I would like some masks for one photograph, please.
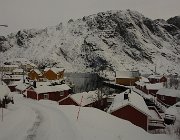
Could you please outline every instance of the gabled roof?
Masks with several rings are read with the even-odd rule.
[[[21,83],[20,81],[16,87],[16,89],[23,91],[27,89],[29,86],[30,88],[30,84],[28,83],[23,83],[21,80]]]
[[[157,92],[158,95],[162,95],[172,97],[176,97],[180,98],[180,90],[171,89],[163,88],[161,89]]]
[[[39,75],[42,73],[37,69],[33,69],[29,72],[34,71]]]
[[[53,72],[57,74],[58,73],[64,71],[64,68],[59,68],[54,67],[50,68],[46,68],[45,67],[44,72],[46,72],[51,69]]]
[[[159,79],[160,79],[165,76],[163,75],[151,75],[147,78]]]
[[[126,91],[115,96],[114,101],[108,110],[109,113],[113,112],[124,107],[125,106],[129,105],[133,107],[147,116],[151,116],[150,112],[143,98],[144,97],[142,97],[136,93],[132,91],[131,92],[130,94],[129,92],[129,89],[127,90]],[[127,100],[124,100],[124,93],[129,93],[128,95],[129,96],[129,100],[125,99]]]
[[[72,98],[78,105],[85,106],[94,102],[98,100],[98,98],[96,92],[97,91],[88,91],[90,92],[86,92],[74,94],[73,94],[69,97]],[[82,99],[82,104],[81,101],[81,97]],[[83,99],[82,97],[83,95]]]

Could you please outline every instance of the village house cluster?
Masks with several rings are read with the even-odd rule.
[[[26,98],[30,98],[38,101],[43,99],[48,100],[56,101],[60,105],[72,105],[84,107],[92,107],[100,109],[117,117],[127,120],[149,132],[159,129],[165,129],[165,124],[163,116],[164,111],[158,106],[154,102],[155,100],[159,103],[167,107],[171,106],[180,101],[180,91],[178,90],[165,88],[166,83],[168,79],[163,75],[151,75],[147,78],[140,76],[139,71],[126,71],[116,72],[115,83],[109,83],[109,85],[121,87],[124,91],[121,93],[110,95],[106,95],[98,89],[94,91],[85,92],[79,93],[74,93],[71,87],[71,84],[66,81],[64,76],[65,68],[52,67],[46,68],[42,70],[39,70],[36,65],[27,60],[22,59],[22,62],[18,62],[14,64],[8,63],[1,68],[3,74],[2,79],[8,86],[11,91],[17,93],[22,94]]]

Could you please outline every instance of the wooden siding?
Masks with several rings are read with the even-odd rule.
[[[96,101],[90,104],[85,105],[84,107],[92,107],[97,108],[101,110],[103,110],[108,106],[107,99],[105,98],[101,99],[103,100]],[[59,101],[59,105],[74,105],[79,106],[79,104],[78,104],[70,97],[69,97],[65,99],[60,102]]]
[[[48,100],[57,101],[58,101],[64,98],[69,95],[68,91],[64,91],[63,93],[61,92],[50,92],[46,93],[38,94],[38,100],[43,99],[44,99],[44,95],[47,94],[48,94]]]
[[[29,98],[37,100],[37,96],[36,92],[32,90],[28,90],[27,93],[27,98]]]
[[[71,97],[69,97],[63,100],[64,101],[59,102],[59,105],[72,105],[79,106],[74,100],[73,101]]]
[[[153,84],[154,83],[156,83],[167,82],[167,78],[163,76],[159,79],[153,78],[148,78],[149,82]]]
[[[49,80],[57,80],[58,78],[57,74],[55,73],[50,69],[48,71],[43,74],[43,77],[48,79]]]
[[[176,97],[172,97],[168,96],[160,95],[157,94],[157,99],[168,105],[174,105],[175,104],[177,100],[176,101]],[[163,100],[163,98],[164,98],[164,99]]]
[[[130,86],[135,85],[135,82],[139,81],[139,78],[116,78],[116,84],[125,85],[126,86]]]
[[[148,118],[147,116],[136,109],[129,105],[126,106],[115,111],[111,113],[111,114],[115,116],[129,121],[135,125],[140,127],[147,131],[147,129],[148,123],[147,125]]]
[[[15,89],[16,85],[11,86],[13,85],[8,85],[9,88],[11,92],[12,92],[16,91],[16,87]]]
[[[30,80],[34,80],[37,79],[38,80],[39,79],[39,75],[33,70],[29,72],[28,75],[28,76]]]

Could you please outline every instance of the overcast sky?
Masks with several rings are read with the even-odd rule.
[[[79,18],[100,12],[110,10],[123,10],[128,9],[135,10],[152,19],[161,18],[167,19],[176,15],[180,15],[180,0],[0,0],[0,24],[6,24],[9,26],[6,28],[0,26],[0,35],[10,34],[10,32],[15,32],[21,29],[32,28],[42,28],[59,24],[61,22],[66,21],[71,18],[75,19]]]

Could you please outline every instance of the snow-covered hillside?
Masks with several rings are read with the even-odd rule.
[[[15,104],[9,104],[8,109],[4,109],[4,117],[3,121],[0,121],[0,140],[61,140],[122,140],[158,140],[176,140],[171,136],[163,134],[158,134],[154,135],[148,133],[142,129],[125,120],[120,119],[107,113],[97,109],[93,108],[85,108],[81,107],[80,115],[77,121],[77,116],[79,107],[75,106],[59,106],[56,102],[45,100],[37,101],[23,98],[20,94],[13,93],[14,97]],[[0,110],[0,117],[2,114]]]
[[[27,30],[22,30],[17,33],[13,33],[5,37],[0,37],[0,60],[3,61],[17,57],[25,57],[40,65],[43,64],[52,65],[56,64],[58,66],[65,67],[67,71],[79,71],[83,72],[104,70],[109,68],[116,71],[129,70],[139,70],[144,73],[152,73],[156,67],[158,73],[169,73],[180,72],[180,31],[177,18],[166,21],[162,19],[152,20],[135,11],[125,10],[127,11],[111,11],[103,12],[89,16],[85,16],[81,19],[75,20],[71,19],[66,23],[61,23],[58,25],[39,30],[35,29]]]

